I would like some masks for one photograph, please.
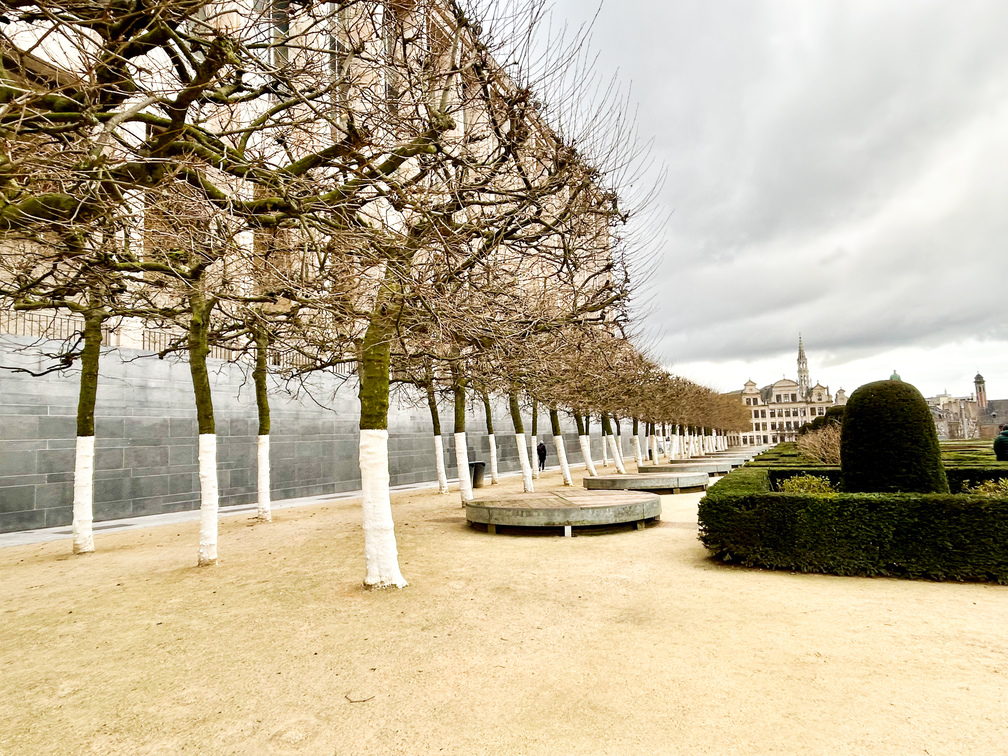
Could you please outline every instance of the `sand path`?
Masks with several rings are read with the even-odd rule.
[[[0,549],[0,754],[867,754],[1002,754],[1008,751],[1008,587],[774,573],[711,564],[696,537],[696,493],[664,498],[663,521],[647,529],[573,538],[492,536],[467,528],[457,495],[418,491],[393,495],[401,567],[411,586],[401,591],[365,592],[359,505],[351,500],[277,512],[275,523],[261,526],[239,516],[221,520],[220,567],[196,569],[197,522],[96,535],[97,554],[73,558],[68,541]],[[555,471],[536,484],[559,486]],[[509,478],[501,487],[517,490],[521,479]]]

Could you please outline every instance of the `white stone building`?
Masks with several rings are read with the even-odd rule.
[[[817,382],[814,386],[810,385],[807,361],[801,338],[799,338],[798,357],[797,361],[798,377],[797,381],[785,377],[763,388],[758,388],[756,383],[749,379],[741,391],[732,393],[740,394],[750,412],[751,432],[740,433],[742,445],[764,445],[796,440],[798,428],[824,414],[829,407],[846,404],[847,398],[842,387],[832,396],[829,387]]]
[[[979,438],[979,417],[977,401],[973,395],[966,397],[954,397],[946,391],[942,394],[925,398],[935,423],[939,440],[946,440]]]

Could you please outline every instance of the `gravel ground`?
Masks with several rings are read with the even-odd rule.
[[[97,554],[73,558],[68,540],[0,549],[0,754],[932,754],[1005,754],[1008,748],[1008,587],[835,577],[752,570],[710,563],[696,537],[696,495],[664,496],[662,521],[651,528],[577,537],[490,535],[467,528],[456,492],[446,497],[426,489],[393,495],[400,561],[410,586],[400,591],[365,592],[360,507],[354,499],[279,511],[272,525],[237,517],[221,520],[219,567],[196,569],[197,522],[96,534]],[[539,482],[543,488],[560,485],[555,471]],[[514,491],[521,481],[510,477],[501,488]]]

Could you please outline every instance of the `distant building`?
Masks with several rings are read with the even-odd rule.
[[[926,401],[931,412],[936,428],[939,440],[949,440],[979,438],[979,420],[978,405],[973,396],[965,397],[953,397],[947,392],[934,397],[927,397]]]
[[[978,430],[977,437],[991,439],[998,435],[999,426],[1008,423],[1008,400],[988,400],[987,395],[985,381],[982,375],[977,373],[974,380],[977,409],[977,422]]]
[[[939,440],[994,438],[998,433],[999,426],[1008,422],[1008,400],[988,400],[985,381],[982,375],[978,373],[974,379],[975,393],[968,396],[954,397],[946,392],[937,396],[925,398],[934,419]]]
[[[821,384],[810,385],[807,360],[800,336],[797,355],[798,381],[783,378],[768,386],[757,388],[757,384],[751,380],[747,381],[743,389],[732,393],[741,396],[745,405],[750,408],[752,432],[740,433],[742,445],[774,444],[797,439],[798,428],[824,414],[829,407],[846,404],[847,397],[843,389],[838,390],[835,397],[831,395],[829,387]]]

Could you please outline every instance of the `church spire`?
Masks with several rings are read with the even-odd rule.
[[[810,384],[807,361],[802,341],[801,334],[799,334],[798,357],[798,373],[799,395],[802,400],[805,400],[810,390]]]

